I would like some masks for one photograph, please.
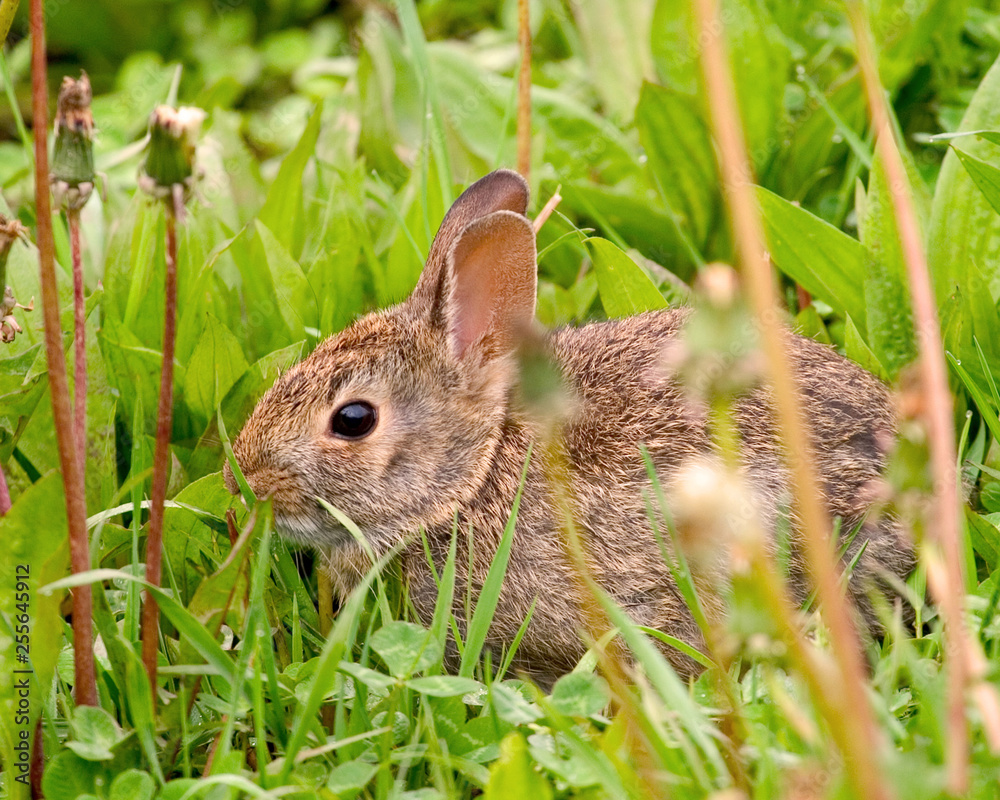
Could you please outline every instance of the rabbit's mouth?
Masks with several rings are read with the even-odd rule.
[[[278,532],[283,538],[299,544],[326,549],[335,549],[355,541],[349,531],[341,525],[321,507],[317,507],[315,514],[296,514],[285,512],[274,506],[274,524]]]

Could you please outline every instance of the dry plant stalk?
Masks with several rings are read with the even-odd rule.
[[[546,203],[538,214],[533,222],[533,226],[536,234],[555,210],[563,198],[560,193],[561,187],[557,187],[556,191]]]
[[[527,180],[529,179],[531,147],[531,39],[529,9],[529,0],[518,0],[518,35],[521,57],[518,80],[517,141],[517,170]]]
[[[65,358],[62,347],[54,256],[54,244],[49,186],[49,173],[47,140],[48,104],[44,14],[42,0],[31,0],[30,17],[32,48],[32,92],[37,232],[45,338],[55,427],[65,494],[72,572],[77,573],[89,570],[90,562],[83,475],[76,450]],[[90,585],[71,589],[76,703],[80,705],[97,705],[97,696],[92,633],[92,598]]]
[[[857,635],[839,585],[839,576],[830,544],[831,522],[820,502],[811,449],[797,399],[798,392],[783,345],[780,311],[751,183],[752,171],[747,154],[716,0],[698,0],[693,4],[703,49],[701,60],[713,131],[718,145],[719,160],[737,251],[750,302],[759,328],[775,400],[777,419],[791,473],[806,559],[827,622],[837,675],[821,674],[815,661],[800,654],[797,660],[845,760],[846,775],[858,796],[878,800],[893,796],[881,772],[879,758],[885,746],[865,694],[865,675]]]
[[[1000,746],[995,739],[1000,721],[1000,699],[992,686],[984,682],[986,663],[978,643],[964,621],[965,588],[960,530],[961,509],[958,482],[952,397],[948,385],[943,346],[929,271],[905,168],[895,141],[863,5],[854,1],[847,4],[857,48],[857,55],[877,140],[877,148],[884,165],[907,270],[917,343],[923,419],[927,433],[935,491],[931,518],[926,526],[933,551],[925,552],[928,583],[943,618],[948,686],[946,762],[949,793],[958,796],[966,794],[969,783],[969,733],[965,710],[965,692],[971,685],[994,749]]]

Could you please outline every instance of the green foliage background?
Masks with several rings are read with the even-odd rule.
[[[438,222],[463,185],[515,158],[516,2],[325,5],[319,2],[93,2],[47,4],[51,63],[93,76],[98,168],[107,174],[107,197],[94,197],[84,212],[90,382],[87,492],[95,567],[113,570],[96,585],[102,712],[72,710],[67,632],[53,598],[36,591],[65,571],[64,520],[39,313],[19,315],[26,333],[0,351],[0,457],[16,503],[0,530],[15,559],[32,563],[36,706],[43,714],[49,797],[179,797],[207,772],[197,796],[254,793],[291,783],[309,797],[641,796],[644,765],[635,761],[620,717],[606,717],[606,685],[583,668],[545,698],[479,664],[461,677],[439,674],[446,619],[429,631],[405,620],[405,601],[389,580],[345,606],[329,640],[319,636],[312,580],[258,518],[251,546],[230,547],[224,519],[227,508],[246,513],[221,485],[222,448],[278,373],[359,314],[402,299],[414,285]],[[551,327],[683,301],[700,266],[733,259],[688,2],[533,2],[533,212],[559,187],[564,201],[540,233],[539,319]],[[839,2],[725,0],[723,14],[772,260],[781,274],[793,324],[896,383],[916,353],[904,273],[883,167],[876,159],[849,27]],[[998,683],[1000,560],[1000,394],[1000,180],[997,135],[930,141],[931,134],[1000,130],[1000,17],[994,3],[969,0],[872,1],[868,9],[928,251],[957,400],[956,421],[969,500],[965,530],[970,614]],[[796,672],[775,652],[747,650],[742,671],[683,687],[625,619],[626,638],[649,679],[641,689],[656,764],[677,796],[698,797],[736,787],[755,797],[793,796],[798,781],[817,780],[820,796],[849,796],[836,754]],[[148,113],[170,93],[180,64],[178,99],[209,111],[197,157],[204,176],[180,237],[176,395],[166,549],[162,699],[154,718],[136,654],[143,527],[162,347],[164,218],[134,187]],[[902,797],[940,796],[944,739],[940,636],[932,608],[918,609],[926,629],[872,646],[874,702],[892,749],[886,768]],[[21,115],[29,106],[23,8],[4,53],[6,102],[0,110],[0,181],[5,209],[33,228],[29,148]],[[972,713],[974,796],[995,797],[998,763]],[[36,252],[18,244],[10,257],[8,280],[21,300],[39,296]],[[924,442],[908,438],[894,478],[902,492],[927,489]],[[748,730],[739,747],[721,733],[719,680],[737,694]],[[11,759],[13,693],[6,670],[0,677],[0,748]],[[56,222],[65,331],[71,328],[68,238]],[[316,721],[321,705],[333,736],[330,748],[293,763],[293,754],[328,741]],[[758,633],[748,612],[732,633],[748,642]],[[796,282],[813,297],[800,307]],[[919,606],[922,574],[912,580]]]

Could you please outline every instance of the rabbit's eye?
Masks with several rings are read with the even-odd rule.
[[[334,434],[340,437],[350,439],[358,439],[364,437],[372,431],[377,421],[377,414],[375,408],[367,402],[355,401],[346,404],[334,412],[331,421],[331,429]]]

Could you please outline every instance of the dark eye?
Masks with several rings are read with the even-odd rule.
[[[355,401],[345,404],[333,413],[331,421],[331,427],[332,433],[343,438],[352,439],[358,439],[364,437],[372,431],[377,421],[377,414],[375,408],[367,402],[361,401]]]

